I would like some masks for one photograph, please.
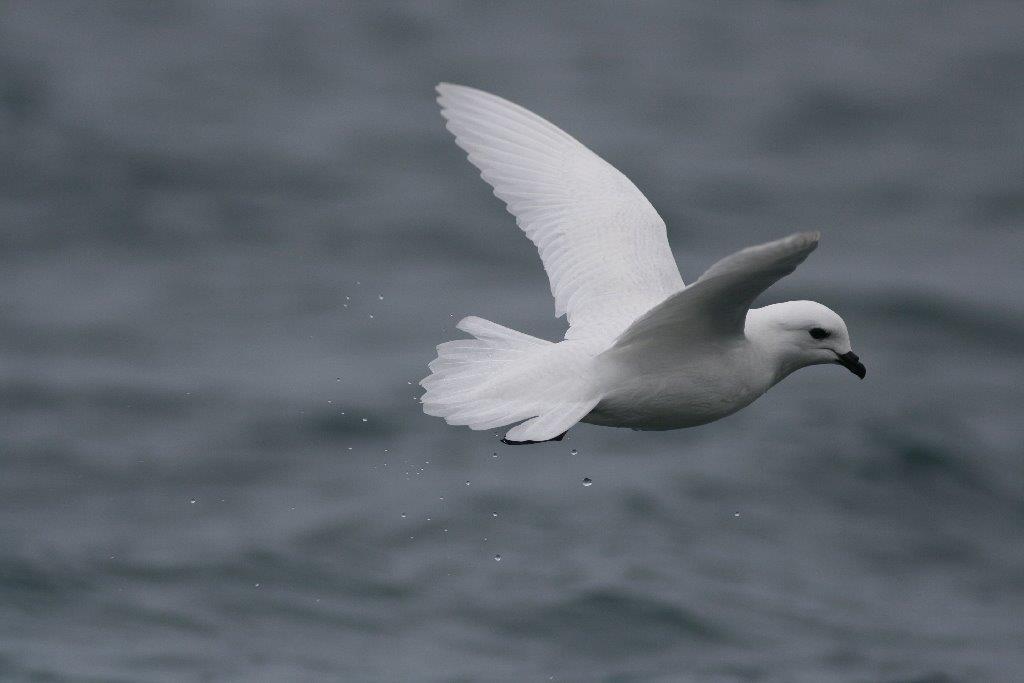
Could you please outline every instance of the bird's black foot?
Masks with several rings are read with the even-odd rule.
[[[523,440],[525,441],[513,441],[502,437],[501,442],[507,445],[528,445],[549,442],[561,442],[567,433],[567,431],[559,435],[550,439],[541,441]]]

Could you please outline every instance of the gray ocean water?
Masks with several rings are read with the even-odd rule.
[[[73,2],[28,0],[0,5],[0,681],[715,681],[935,683],[1024,680],[1024,7],[1017,3],[505,3]],[[581,425],[563,443],[519,449],[421,414],[416,383],[458,319],[472,313],[548,339],[562,334],[536,253],[445,132],[431,90],[440,79],[488,88],[553,119],[631,177],[663,215],[685,279],[734,249],[801,230],[823,230],[819,251],[763,299],[817,298],[843,314],[870,373],[863,383],[836,366],[802,370],[743,412],[700,429],[645,434]]]

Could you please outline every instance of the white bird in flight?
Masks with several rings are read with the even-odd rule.
[[[628,178],[568,134],[541,117],[498,96],[462,85],[438,84],[438,101],[450,132],[539,251],[555,302],[555,316],[567,315],[569,327],[562,342],[549,342],[470,315],[456,326],[473,337],[439,344],[421,400],[425,413],[480,431],[517,423],[501,441],[514,445],[560,440],[576,422],[644,430],[676,429],[708,423],[740,410],[796,369],[815,364],[838,363],[863,379],[867,370],[851,349],[847,327],[839,314],[813,301],[792,301],[750,309],[756,297],[799,265],[818,245],[819,233],[805,232],[744,249],[717,262],[689,286],[684,284],[668,244],[664,220]]]

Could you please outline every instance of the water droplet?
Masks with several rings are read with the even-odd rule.
[[[337,382],[340,382],[342,378],[338,377],[336,379]]]
[[[492,512],[492,517],[497,518],[499,516],[497,512]]]
[[[494,555],[494,559],[496,562],[500,562],[502,558],[500,554],[496,554]]]
[[[382,294],[378,294],[378,299],[382,301],[384,300],[384,296]]]
[[[466,480],[465,483],[466,486],[470,486],[471,485],[471,481],[470,480]]]
[[[189,503],[193,505],[197,503],[197,499],[195,498],[191,498],[189,501]]]
[[[426,517],[426,521],[431,521],[431,517],[427,516],[429,517]]]
[[[739,512],[735,512],[733,516],[736,518],[739,518],[741,516]]]
[[[370,319],[374,319],[374,314],[371,313],[370,315],[369,313],[369,317]]]
[[[327,400],[328,405],[329,404],[333,404],[333,401],[331,400]]]
[[[592,482],[591,478],[587,477],[585,477],[582,482],[584,487],[589,487],[591,486],[593,482]]]
[[[402,511],[401,516],[400,514],[401,518],[407,518],[407,513],[403,512]]]
[[[441,501],[443,501],[446,499],[443,497],[439,497],[440,502]]]
[[[574,448],[570,451],[571,456],[572,455],[578,455],[578,450]]]
[[[362,420],[360,421],[364,422],[368,422],[368,418],[364,417],[360,419]]]
[[[261,586],[261,584],[257,582],[257,583],[254,584],[254,588],[255,588],[259,589]]]
[[[492,454],[492,458],[494,459],[497,459],[499,456],[497,452],[495,452]]]

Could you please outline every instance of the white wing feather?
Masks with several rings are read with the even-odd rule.
[[[667,240],[665,224],[646,198],[624,175],[559,128],[522,107],[483,91],[451,84],[437,86],[442,113],[458,143],[517,220],[518,225],[538,248],[554,295],[556,316],[567,314],[569,326],[565,339],[614,338],[653,306],[684,287]]]
[[[619,348],[668,340],[677,345],[681,343],[720,342],[732,335],[743,335],[747,312],[757,297],[770,286],[795,270],[818,245],[820,233],[805,231],[771,242],[746,248],[722,259],[711,266],[698,280],[682,291],[668,298],[635,321],[616,341],[615,346]]]

